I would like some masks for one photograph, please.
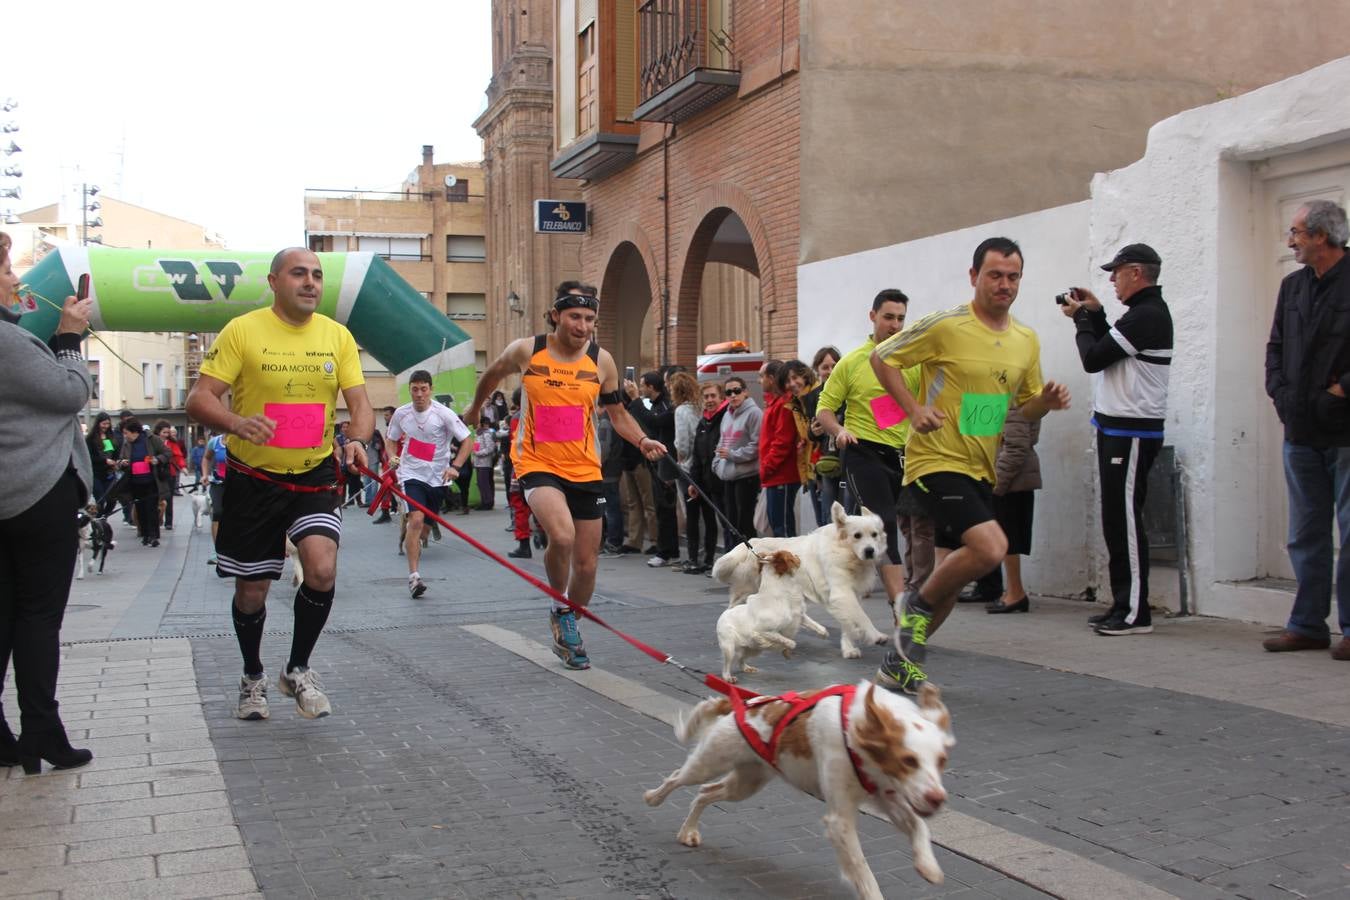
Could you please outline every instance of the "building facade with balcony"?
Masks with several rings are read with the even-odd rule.
[[[483,170],[479,163],[435,163],[433,146],[423,146],[421,163],[408,175],[398,192],[307,189],[305,195],[306,246],[317,252],[372,252],[378,254],[434,307],[456,322],[474,341],[478,373],[486,367],[488,336],[487,263]],[[401,404],[394,376],[363,350],[361,356],[369,394],[375,407]]]
[[[187,391],[198,374],[202,354],[215,335],[186,332],[102,332],[85,340],[85,354],[95,389],[86,410],[86,422],[102,409],[115,416],[119,410],[130,410],[147,425],[164,418],[186,433],[189,425],[184,408]],[[197,224],[100,194],[97,226],[88,226],[87,237],[107,247],[195,249],[225,248],[225,241],[218,235]],[[14,241],[13,253],[15,269],[21,275],[43,258],[48,250],[64,244],[79,245],[86,236],[86,225],[78,203],[49,205],[19,215],[22,223],[7,227]]]
[[[493,6],[499,30],[551,16],[553,63],[553,176],[576,180],[591,226],[580,242],[580,275],[602,288],[601,338],[622,364],[689,363],[706,343],[739,338],[776,357],[810,354],[815,347],[798,347],[797,266],[1085,198],[1092,175],[1138,158],[1152,123],[1181,110],[1272,82],[1341,52],[1334,36],[1297,13],[1292,0],[1193,3],[1181,9],[1168,0],[1145,0],[1131,8],[1129,23],[1109,4],[949,5],[937,16],[927,6],[878,0],[771,2],[767,0],[529,0]],[[969,298],[965,279],[955,272],[950,295],[931,299],[947,306]],[[872,293],[838,299],[860,321]],[[906,272],[896,272],[874,288],[906,285]]]

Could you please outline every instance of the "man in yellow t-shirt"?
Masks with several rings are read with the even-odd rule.
[[[925,517],[908,516],[900,511],[905,448],[911,429],[902,409],[881,385],[869,362],[874,348],[903,329],[909,300],[899,289],[885,289],[875,295],[869,315],[873,331],[866,342],[840,358],[820,394],[816,418],[837,445],[853,499],[882,518],[887,539],[887,560],[880,565],[880,576],[893,609],[905,586],[919,587],[932,569],[933,544],[932,523]],[[904,372],[912,392],[918,389],[919,367]],[[906,548],[903,565],[898,530],[904,534]],[[845,405],[844,421],[841,425],[835,411]]]
[[[294,697],[300,714],[310,719],[329,715],[332,707],[308,661],[332,607],[341,521],[338,464],[334,458],[335,404],[341,390],[350,413],[349,439],[342,451],[342,466],[352,475],[354,463],[366,464],[364,446],[373,432],[374,420],[354,339],[345,327],[316,311],[323,294],[323,273],[317,255],[303,248],[288,248],[274,256],[268,280],[274,294],[274,305],[249,312],[229,322],[204,357],[201,373],[188,398],[187,412],[193,419],[228,435],[223,514],[216,543],[217,573],[234,579],[233,620],[244,664],[235,716],[249,720],[268,719],[267,689],[260,649],[269,583],[281,577],[286,539],[295,544],[305,574],[295,598],[293,648],[278,685],[285,695]]]
[[[970,303],[930,315],[877,346],[870,362],[882,385],[907,414],[913,431],[907,446],[905,479],[936,523],[937,544],[953,550],[918,591],[905,592],[895,649],[889,652],[878,673],[876,683],[893,690],[916,691],[927,678],[923,667],[927,641],[949,614],[962,587],[1001,563],[1008,546],[991,508],[997,450],[1010,400],[1028,420],[1038,420],[1051,410],[1069,408],[1068,388],[1053,382],[1042,383],[1037,335],[1008,314],[1018,292],[1024,263],[1019,245],[1007,238],[989,238],[977,246],[969,276],[975,294]],[[899,370],[920,367],[919,389],[917,397]]]

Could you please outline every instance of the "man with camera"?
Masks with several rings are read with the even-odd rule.
[[[1098,635],[1117,636],[1152,633],[1151,614],[1148,602],[1148,543],[1143,515],[1149,471],[1163,443],[1169,374],[1173,351],[1173,322],[1157,282],[1163,261],[1147,244],[1135,243],[1122,248],[1102,269],[1108,271],[1118,299],[1128,310],[1112,326],[1099,300],[1086,288],[1075,287],[1055,299],[1076,326],[1076,343],[1085,370],[1094,376],[1094,406],[1103,531],[1109,558],[1109,574],[1113,603],[1108,612],[1088,619]]]

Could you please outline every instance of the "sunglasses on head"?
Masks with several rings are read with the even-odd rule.
[[[730,387],[725,390],[726,394],[730,396],[740,395],[744,392],[744,388],[738,388]]]

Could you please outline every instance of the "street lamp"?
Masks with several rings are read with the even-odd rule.
[[[508,309],[515,314],[524,315],[524,309],[521,297],[512,289],[509,292],[506,298]]]

